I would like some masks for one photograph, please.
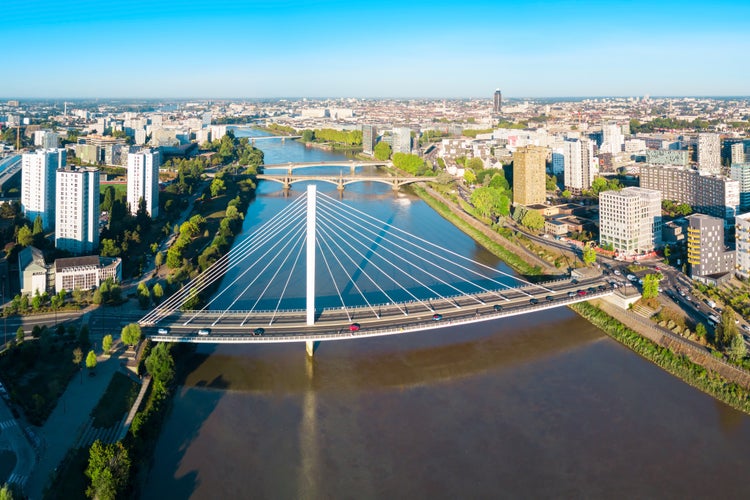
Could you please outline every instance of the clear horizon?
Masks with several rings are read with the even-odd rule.
[[[740,55],[750,49],[750,31],[746,27],[750,6],[744,2],[720,0],[709,5],[693,1],[650,3],[640,0],[624,5],[576,1],[532,1],[523,3],[477,1],[458,6],[452,2],[384,2],[366,7],[336,0],[311,3],[298,0],[233,2],[216,0],[209,5],[195,0],[144,2],[78,0],[66,3],[63,11],[57,2],[6,0],[0,8],[4,38],[12,42],[4,56],[0,94],[10,99],[274,99],[311,96],[346,96],[377,99],[410,98],[436,99],[489,98],[497,87],[509,98],[586,98],[655,96],[674,97],[744,97],[750,72]]]

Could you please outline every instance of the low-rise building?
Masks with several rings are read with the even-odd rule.
[[[18,256],[20,285],[21,294],[35,295],[36,293],[43,294],[48,290],[48,279],[50,267],[45,262],[42,251],[32,246],[28,246],[19,252]]]
[[[54,264],[55,281],[55,289],[57,293],[63,290],[69,292],[75,289],[88,290],[99,287],[102,282],[109,278],[117,282],[122,281],[122,262],[120,258],[110,258],[93,255],[89,256],[57,259]]]

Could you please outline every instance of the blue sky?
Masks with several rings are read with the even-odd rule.
[[[750,27],[750,2],[636,1],[631,2],[537,1],[470,1],[466,2],[420,1],[284,1],[169,0],[91,1],[1,0],[0,5],[0,32],[5,45],[0,63],[0,97],[341,97],[487,97],[499,86],[508,97],[635,95],[750,95]]]

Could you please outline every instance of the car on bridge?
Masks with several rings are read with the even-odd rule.
[[[164,327],[160,327],[159,329],[158,327],[157,333],[161,335],[165,335],[169,334],[169,328]]]
[[[357,323],[353,323],[349,325],[349,331],[351,332],[355,332],[360,330],[360,324]]]
[[[587,295],[587,294],[586,290],[578,290],[577,293],[579,296],[583,296]]]
[[[576,294],[576,292],[570,291],[567,294],[568,297],[574,297]]]
[[[529,300],[530,304],[535,305],[539,303],[538,299],[534,298],[532,298]]]
[[[554,301],[554,298],[553,297],[548,295],[547,297],[546,295],[546,301],[550,302]]]
[[[498,312],[503,310],[502,305],[497,304],[493,306],[494,311],[496,311]]]
[[[210,334],[210,329],[206,328],[202,328],[198,330],[198,335],[202,336],[206,336]]]
[[[443,317],[442,314],[436,313],[432,316],[433,321],[438,321],[442,320]]]
[[[253,331],[253,335],[256,336],[260,336],[264,334],[265,332],[264,328],[260,327],[259,328],[255,328]]]

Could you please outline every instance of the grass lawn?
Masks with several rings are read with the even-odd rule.
[[[140,389],[140,385],[124,374],[116,372],[107,388],[106,392],[92,412],[93,422],[93,427],[108,428],[120,422],[136,400],[138,393]]]
[[[76,448],[69,451],[61,464],[58,468],[58,472],[49,491],[45,491],[44,496],[45,499],[83,500],[87,498],[85,492],[88,485],[88,479],[85,475],[85,471],[88,465],[89,455],[89,448]]]
[[[114,188],[116,197],[120,196],[125,197],[127,196],[127,184],[123,183],[124,184],[100,184],[100,194],[104,194],[105,190],[110,186]]]

